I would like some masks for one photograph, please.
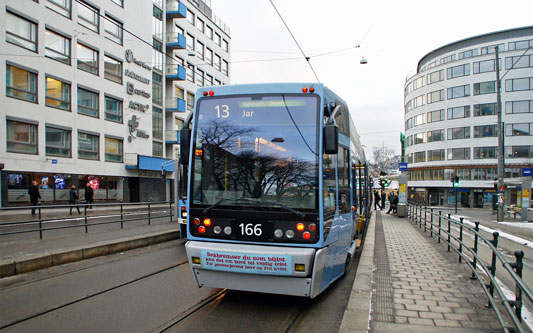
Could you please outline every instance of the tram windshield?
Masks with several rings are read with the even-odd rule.
[[[302,209],[316,209],[318,190],[318,123],[319,97],[315,95],[245,95],[202,98],[198,101],[197,128],[194,143],[191,195],[192,204],[223,206],[278,205]]]

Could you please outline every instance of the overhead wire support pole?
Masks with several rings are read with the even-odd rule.
[[[293,39],[303,56],[307,62],[310,68],[318,82],[320,83],[320,80],[310,62],[310,57],[308,57],[300,46],[298,42],[288,26],[283,18],[275,5],[272,0],[269,0],[284,25]]]
[[[498,174],[497,187],[498,198],[497,213],[497,221],[501,223],[504,219],[504,173],[505,175],[504,166],[504,152],[505,154],[503,139],[504,141],[504,132],[502,126],[501,94],[501,85],[499,59],[499,49],[496,45],[495,50],[496,81],[497,102],[496,103],[497,115],[498,137],[498,160],[497,170]]]

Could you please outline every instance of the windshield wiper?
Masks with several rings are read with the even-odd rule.
[[[285,205],[277,202],[262,201],[256,200],[249,198],[241,197],[243,198],[224,198],[219,200],[210,206],[206,208],[202,211],[203,214],[207,214],[208,212],[222,203],[222,202],[227,201],[243,201],[255,203],[260,204],[273,205],[277,207],[293,213],[297,215],[301,218],[302,218],[306,217],[304,213],[296,210]]]

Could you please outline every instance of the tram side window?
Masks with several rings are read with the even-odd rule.
[[[323,207],[324,211],[324,216],[333,215],[335,212],[336,207],[335,203],[336,191],[335,161],[335,155],[327,155],[325,154],[323,158],[323,184],[324,192],[323,197],[324,203]]]
[[[340,148],[338,155],[338,166],[339,200],[338,204],[339,208],[339,214],[345,214],[350,212],[351,197],[349,181],[349,170],[350,172],[349,163],[349,153],[348,149]]]

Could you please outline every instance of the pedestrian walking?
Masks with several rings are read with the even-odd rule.
[[[73,184],[69,193],[69,204],[71,204],[70,209],[70,215],[72,215],[72,209],[75,205],[79,215],[81,213],[78,205],[79,203],[79,198],[77,193],[76,188]]]
[[[389,208],[387,212],[387,214],[390,214],[393,210],[393,203],[395,195],[394,191],[393,193],[392,191],[389,195]]]
[[[379,191],[374,191],[374,207],[376,211],[379,208],[381,208],[380,203],[380,196],[378,192]]]
[[[395,194],[392,202],[393,210],[393,214],[397,214],[397,209],[399,201],[399,197],[398,193],[395,192]]]
[[[382,191],[381,196],[381,208],[382,210],[385,209],[386,203],[386,195],[385,191]]]
[[[37,184],[36,180],[32,181],[31,185],[28,190],[28,193],[30,197],[30,201],[32,206],[33,206],[31,211],[32,215],[36,215],[35,211],[36,207],[39,203],[39,201],[41,198]]]
[[[86,184],[85,193],[85,200],[88,206],[87,208],[92,209],[93,198],[94,196],[94,191],[90,185],[90,183],[88,183]]]

